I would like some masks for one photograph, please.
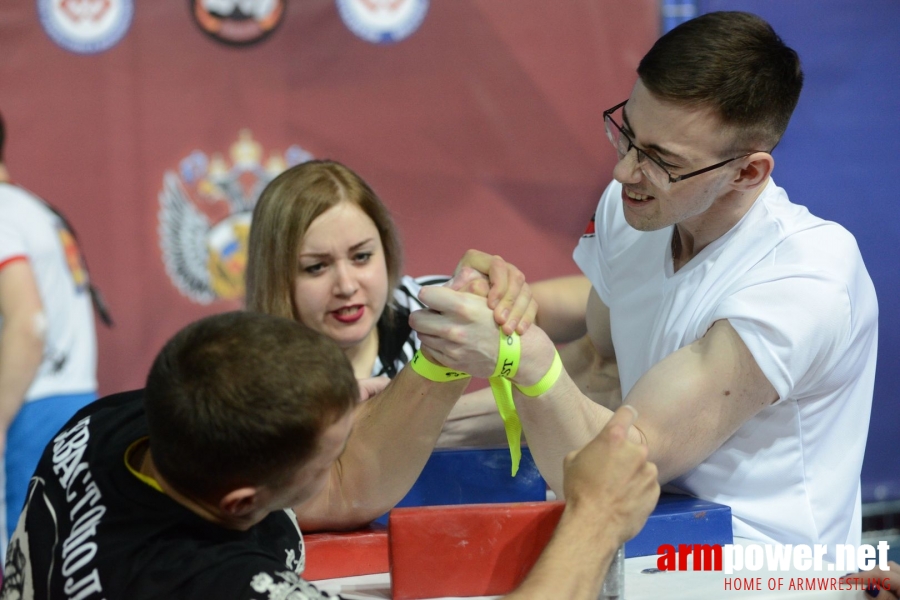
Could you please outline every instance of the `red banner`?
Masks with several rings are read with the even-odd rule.
[[[5,0],[0,7],[0,106],[7,123],[6,163],[15,179],[46,198],[68,216],[78,232],[93,278],[106,295],[118,327],[99,331],[101,393],[141,386],[152,357],[175,330],[202,315],[241,307],[242,246],[257,193],[274,172],[309,157],[337,159],[362,174],[391,209],[404,236],[408,274],[448,273],[464,250],[473,247],[500,254],[519,265],[532,280],[577,271],[570,254],[610,176],[615,154],[605,139],[601,111],[629,95],[637,62],[658,35],[657,1],[573,0],[569,2],[466,0],[309,0],[298,2],[260,2],[250,21],[220,11],[235,2],[196,0]]]

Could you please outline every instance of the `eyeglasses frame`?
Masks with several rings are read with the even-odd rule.
[[[643,149],[636,145],[635,141],[624,130],[622,126],[618,124],[612,116],[613,113],[624,106],[629,100],[626,100],[603,112],[604,125],[609,140],[619,153],[618,147],[614,141],[612,133],[609,129],[610,122],[628,142],[629,146],[625,153],[620,158],[624,158],[633,147],[638,155],[639,163],[641,155],[655,164],[668,176],[670,184],[678,182],[722,167],[735,160],[746,157],[759,151],[752,151],[723,161],[715,164],[683,175],[673,176],[665,166],[651,156]]]

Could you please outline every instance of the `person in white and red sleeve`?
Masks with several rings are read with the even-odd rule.
[[[0,554],[5,555],[8,540],[24,504],[30,479],[46,444],[75,412],[96,398],[96,338],[89,281],[75,238],[65,221],[40,198],[12,182],[4,160],[5,126],[0,115],[0,449],[3,453],[0,470]]]

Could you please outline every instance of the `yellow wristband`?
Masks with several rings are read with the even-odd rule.
[[[508,378],[513,377],[517,371],[520,362],[521,346],[519,335],[515,333],[507,335],[500,331],[499,347],[497,365],[489,381],[499,413],[504,423],[504,427],[510,451],[511,463],[511,475],[515,476],[519,467],[521,456],[521,440],[522,426],[514,404],[511,383]]]
[[[469,374],[451,369],[434,363],[428,360],[420,350],[417,351],[410,363],[411,368],[420,375],[429,380],[436,382],[441,382],[454,381],[471,377]]]
[[[497,364],[491,378],[500,377],[508,379],[512,379],[516,374],[519,366],[521,354],[521,343],[519,334],[515,332],[509,335],[505,335],[501,330]]]
[[[529,397],[536,397],[548,391],[557,381],[562,371],[562,363],[558,352],[556,352],[553,361],[547,373],[537,382],[530,386],[522,386],[516,385],[520,392]]]

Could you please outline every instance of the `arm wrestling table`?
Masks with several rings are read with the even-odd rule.
[[[369,530],[334,534],[305,535],[307,559],[306,577],[321,589],[357,599],[392,598],[392,582],[397,598],[494,598],[515,588],[530,568],[553,532],[563,503],[535,501],[545,499],[546,487],[526,446],[517,478],[509,478],[509,453],[505,448],[470,450],[436,450],[409,494],[390,515],[390,540],[385,526],[387,515]],[[626,544],[625,593],[627,600],[658,598],[701,600],[759,595],[768,598],[870,599],[861,589],[800,591],[790,584],[816,577],[837,578],[845,572],[743,570],[730,576],[720,571],[658,571],[657,550],[663,544],[748,545],[748,540],[733,540],[730,507],[686,496],[664,494],[640,533]],[[732,577],[731,590],[726,587],[727,577]]]
[[[788,588],[791,578],[809,578],[818,575],[810,571],[773,572],[765,570],[741,573],[741,577],[761,579],[762,590],[724,590],[724,573],[712,571],[675,571],[647,573],[646,569],[656,569],[657,555],[629,558],[625,559],[625,600],[647,600],[663,598],[670,600],[716,600],[734,598],[758,597],[775,600],[801,599],[812,598],[824,600],[872,600],[863,590],[800,591]],[[340,593],[348,599],[391,599],[390,575],[386,573],[375,574],[325,580],[314,582],[319,588],[332,593]],[[782,578],[784,584],[781,590],[769,591],[767,582],[771,578]],[[473,598],[489,599],[499,598],[499,596],[482,596]],[[817,574],[829,577],[836,576],[834,572]],[[735,544],[746,544],[745,540],[736,539]],[[451,596],[442,596],[444,600],[459,598]]]

